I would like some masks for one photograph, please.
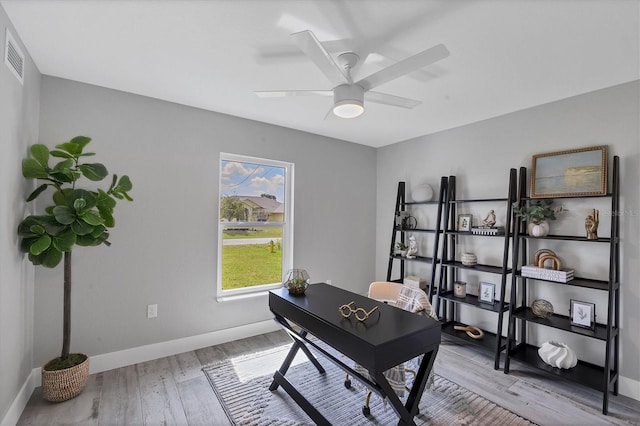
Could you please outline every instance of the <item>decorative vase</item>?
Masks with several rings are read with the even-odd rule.
[[[433,189],[429,184],[425,183],[421,183],[412,188],[411,193],[412,200],[415,202],[423,202],[432,200],[434,193]]]
[[[538,353],[541,359],[547,364],[551,366],[563,369],[567,369],[575,367],[577,364],[577,357],[574,351],[566,345],[567,344],[551,341],[547,341],[538,349]]]
[[[538,224],[533,223],[529,223],[528,228],[528,233],[530,236],[537,237],[542,237],[548,235],[550,229],[547,221],[544,221]]]
[[[310,277],[306,270],[302,269],[292,269],[287,272],[283,285],[283,286],[288,289],[289,293],[295,295],[300,295],[304,294],[309,284]]]
[[[44,399],[53,402],[61,402],[71,399],[80,394],[86,384],[89,374],[89,357],[85,355],[85,360],[80,364],[61,370],[45,370],[46,366],[41,368],[42,386],[42,395]]]
[[[477,263],[477,256],[473,253],[462,253],[461,258],[461,263],[466,266],[475,266]]]

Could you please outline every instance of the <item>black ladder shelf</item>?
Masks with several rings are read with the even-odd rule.
[[[456,181],[454,176],[448,177],[448,191],[445,203],[445,217],[449,219],[443,230],[442,256],[439,261],[440,272],[434,308],[438,312],[442,322],[442,332],[464,343],[476,345],[493,353],[494,359],[494,369],[500,369],[500,355],[507,347],[507,339],[502,334],[504,313],[509,310],[509,304],[505,302],[505,297],[507,277],[511,272],[509,265],[510,241],[512,237],[512,218],[511,209],[516,197],[517,173],[516,169],[510,169],[507,198],[456,199]],[[465,203],[499,203],[505,207],[505,230],[503,235],[481,235],[456,230],[457,221],[456,206]],[[473,266],[464,265],[461,261],[456,260],[456,243],[458,239],[471,238],[501,238],[503,242],[502,262],[498,265],[477,264]],[[454,297],[453,284],[463,270],[496,274],[500,276],[499,296],[494,304],[483,303],[478,296],[467,294],[464,298]],[[496,333],[483,330],[484,336],[481,340],[472,338],[464,331],[455,330],[455,326],[467,326],[457,321],[462,305],[497,313]]]
[[[573,286],[607,292],[608,309],[605,323],[596,323],[595,330],[572,326],[570,317],[554,313],[551,317],[544,319],[534,316],[529,306],[527,286],[530,280],[532,285],[546,285],[548,281],[523,277],[519,270],[512,275],[509,315],[508,338],[504,371],[507,375],[510,370],[510,359],[515,359],[531,365],[553,376],[567,379],[597,390],[603,393],[602,413],[607,415],[609,392],[618,395],[619,363],[619,315],[620,293],[619,268],[620,263],[619,206],[620,185],[619,180],[619,157],[614,155],[611,191],[603,197],[611,197],[611,214],[610,237],[587,240],[584,236],[550,235],[543,237],[531,237],[526,234],[525,223],[514,227],[514,237],[512,261],[512,267],[515,272],[521,264],[525,264],[528,254],[527,243],[530,238],[579,242],[583,244],[609,244],[609,253],[608,276],[606,280],[590,279],[577,277],[566,283],[551,282],[555,286]],[[560,369],[545,364],[538,355],[538,347],[528,343],[527,336],[527,324],[541,325],[605,342],[603,367],[579,359],[577,365],[570,369]],[[527,195],[527,170],[523,166],[519,171],[518,194],[518,204],[523,205],[531,199]],[[559,197],[565,199],[569,199],[577,197]]]
[[[434,287],[439,246],[440,242],[442,217],[443,207],[447,191],[447,177],[442,177],[440,183],[437,200],[430,201],[412,202],[407,201],[406,194],[406,187],[405,182],[399,182],[395,207],[395,212],[393,228],[391,240],[391,249],[389,257],[386,281],[398,282],[402,283],[405,276],[405,262],[411,261],[429,263],[431,267],[428,285],[426,292],[429,299],[431,302],[434,292]],[[419,228],[405,229],[403,226],[396,223],[396,218],[400,212],[406,212],[408,207],[414,208],[423,205],[437,205],[436,221],[434,228]],[[414,233],[433,234],[433,243],[432,256],[415,256],[415,258],[408,258],[394,254],[394,249],[397,241],[405,243],[407,233]],[[399,278],[392,279],[394,266],[396,263],[399,264]]]

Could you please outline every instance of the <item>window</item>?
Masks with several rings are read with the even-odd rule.
[[[218,249],[218,269],[217,290],[218,298],[260,292],[281,286],[284,273],[292,266],[293,218],[292,186],[293,178],[293,164],[279,161],[221,153],[220,162],[220,171]]]

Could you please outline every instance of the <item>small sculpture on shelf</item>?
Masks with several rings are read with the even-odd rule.
[[[394,250],[394,254],[399,255],[402,257],[405,257],[407,253],[408,248],[410,248],[403,242],[396,242]]]
[[[577,364],[577,357],[574,351],[564,343],[552,341],[547,341],[538,349],[538,353],[543,362],[553,367],[556,367],[562,369],[569,369],[575,367]]]
[[[585,220],[586,238],[589,240],[593,240],[598,239],[597,231],[599,223],[599,211],[594,208],[592,214],[588,215]]]
[[[494,226],[496,222],[496,216],[494,210],[492,210],[494,209],[490,210],[488,214],[484,220],[482,220],[482,225],[489,228]]]
[[[554,311],[553,306],[549,301],[542,299],[534,300],[531,306],[531,309],[534,316],[545,319],[551,317]]]
[[[415,258],[418,251],[417,244],[416,240],[414,236],[409,237],[409,246],[406,257],[409,259],[411,259]]]

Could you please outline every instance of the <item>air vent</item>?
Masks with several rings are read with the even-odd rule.
[[[23,84],[24,82],[24,55],[7,27],[6,33],[5,54],[5,63],[11,71],[14,76]]]

